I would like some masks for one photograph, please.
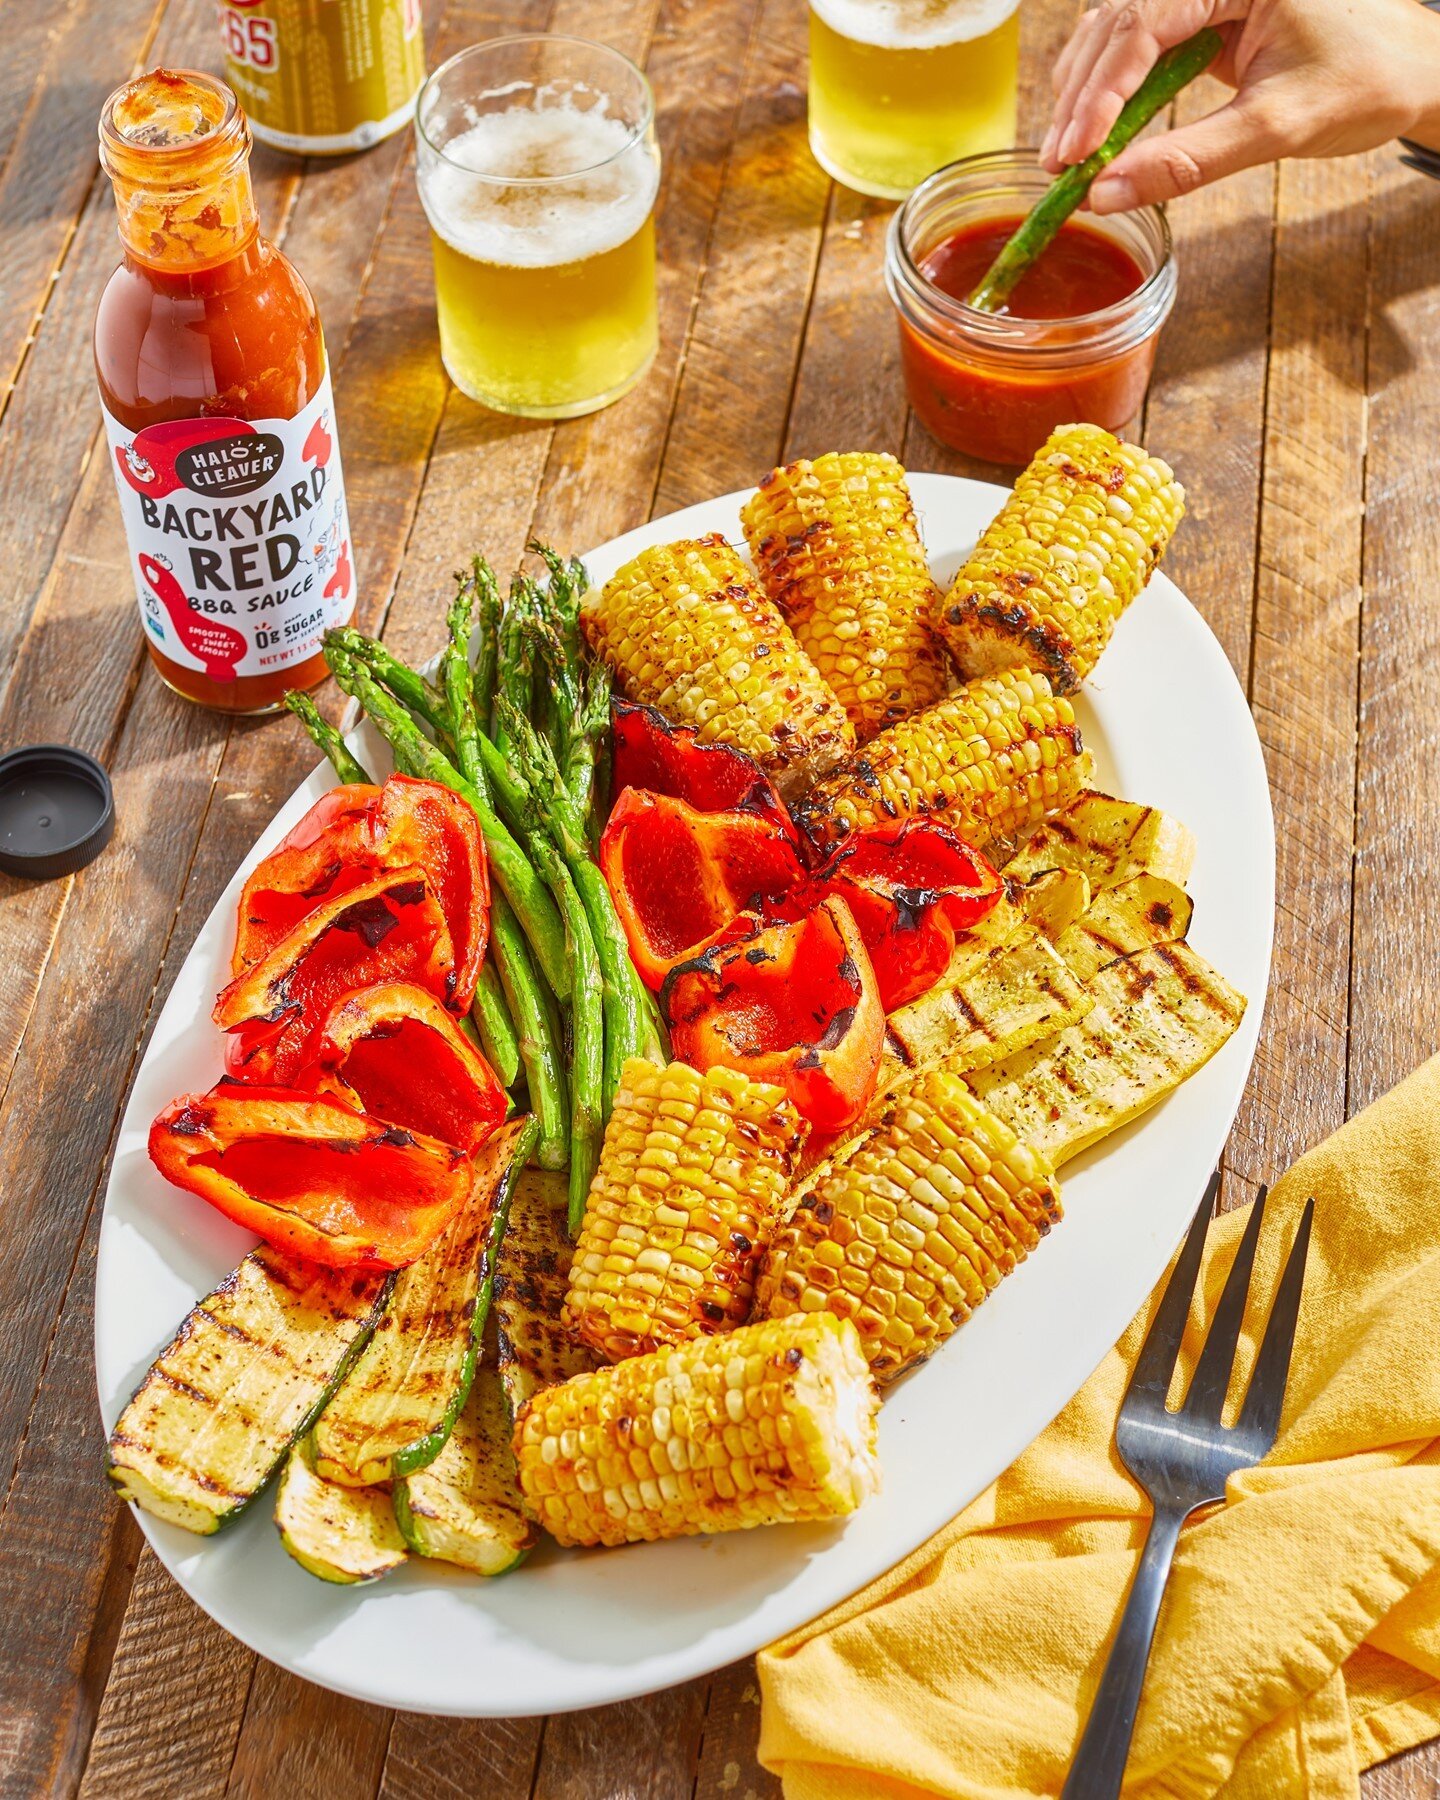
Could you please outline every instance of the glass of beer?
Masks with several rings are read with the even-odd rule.
[[[430,75],[419,97],[416,118],[418,188],[431,227],[441,354],[450,379],[467,395],[497,412],[562,419],[595,411],[620,397],[646,373],[657,348],[657,305],[653,213],[660,168],[651,91],[643,74],[618,51],[559,34],[499,38],[458,53]]]
[[[1011,146],[1015,142],[1018,69],[1018,0],[810,0],[809,136],[813,154],[827,172],[848,188],[886,198],[901,198],[937,168],[958,159]]]

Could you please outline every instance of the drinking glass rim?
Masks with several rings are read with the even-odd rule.
[[[1161,249],[1155,267],[1135,290],[1103,309],[1041,320],[1031,320],[972,307],[967,301],[951,294],[932,281],[914,257],[906,240],[906,224],[916,204],[959,171],[983,173],[987,164],[998,170],[1005,165],[1044,174],[1038,160],[1038,146],[1019,146],[1012,149],[979,153],[942,166],[917,185],[895,210],[887,234],[896,259],[907,281],[944,317],[982,335],[1013,335],[1006,327],[1033,325],[1051,329],[1066,326],[1119,324],[1171,276],[1175,263],[1173,239],[1164,206],[1153,202],[1132,210],[1135,217],[1149,216],[1157,223]]]
[[[647,76],[636,62],[612,46],[569,33],[532,32],[508,34],[465,47],[456,52],[428,74],[417,96],[414,116],[416,134],[433,153],[455,169],[478,181],[514,187],[543,187],[576,180],[604,168],[629,152],[652,127],[655,110],[654,93]],[[425,95],[439,78],[468,56],[518,45],[543,43],[569,45],[608,56],[638,79],[643,99],[642,113],[621,144],[613,152],[595,162],[556,175],[534,176],[497,175],[472,168],[451,155],[427,133],[422,119]]]

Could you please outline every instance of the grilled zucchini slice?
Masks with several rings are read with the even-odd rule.
[[[1174,942],[1186,938],[1194,908],[1189,895],[1172,881],[1146,873],[1101,892],[1087,912],[1056,939],[1056,948],[1076,979],[1087,983],[1109,962],[1155,944]]]
[[[395,1518],[408,1546],[422,1556],[446,1561],[485,1576],[501,1575],[519,1564],[536,1540],[536,1529],[523,1513],[512,1445],[512,1427],[497,1371],[487,1366],[479,1369],[451,1436],[432,1464],[396,1481],[393,1494]]]
[[[1233,1034],[1245,1013],[1246,1000],[1185,943],[1153,946],[1109,963],[1088,986],[1093,1008],[1057,1037],[965,1077],[976,1097],[1056,1167],[1144,1112],[1203,1066]]]
[[[534,1139],[534,1122],[528,1117],[502,1124],[473,1157],[473,1187],[465,1205],[424,1256],[398,1274],[391,1300],[370,1341],[315,1425],[315,1469],[328,1481],[361,1488],[392,1479],[431,1462],[445,1444],[470,1387],[488,1309],[495,1257],[503,1234],[512,1178]]]
[[[290,1452],[277,1488],[275,1518],[285,1550],[308,1572],[325,1581],[343,1586],[374,1581],[391,1572],[406,1559],[406,1544],[398,1526],[390,1495],[382,1488],[354,1488],[327,1481],[315,1470],[313,1440],[307,1436]]]
[[[1153,808],[1115,798],[1093,790],[1083,790],[1069,805],[1035,832],[1001,870],[1008,877],[1022,882],[1051,869],[1070,869],[1084,874],[1095,892],[1148,872],[1184,886],[1193,865],[1196,844],[1189,830],[1176,819]]]
[[[590,1352],[572,1341],[560,1324],[573,1249],[566,1235],[566,1176],[529,1167],[519,1176],[498,1261],[494,1298],[501,1381],[512,1418],[535,1392],[598,1366]]]
[[[363,1347],[384,1309],[394,1277],[330,1270],[262,1244],[186,1316],[170,1344],[162,1351],[113,1428],[107,1450],[107,1474],[120,1496],[173,1525],[207,1536],[237,1517],[262,1491],[290,1447],[304,1435]]]

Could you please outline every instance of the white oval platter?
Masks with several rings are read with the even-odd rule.
[[[816,1617],[909,1553],[989,1484],[1063,1407],[1114,1342],[1164,1269],[1227,1139],[1254,1053],[1272,950],[1274,830],[1262,753],[1244,695],[1214,635],[1171,581],[1159,574],[1126,615],[1078,710],[1102,788],[1174,812],[1197,838],[1192,944],[1251,999],[1242,1028],[1205,1069],[1159,1107],[1064,1170],[1065,1222],[936,1357],[892,1390],[881,1415],[884,1492],[845,1525],[782,1528],[585,1554],[542,1549],[514,1574],[488,1582],[416,1560],[374,1588],[333,1588],[307,1575],[284,1553],[264,1499],[233,1529],[207,1541],[137,1515],[156,1553],[194,1601],[245,1644],[302,1677],[366,1701],[425,1712],[486,1716],[542,1713],[618,1701],[717,1669]],[[106,1199],[97,1275],[95,1359],[106,1431],[186,1310],[239,1260],[249,1240],[201,1201],[168,1187],[146,1159],[147,1125],[175,1093],[208,1087],[221,1073],[221,1039],[209,1011],[226,976],[241,877],[332,783],[321,767],[281,809],[205,922],[160,1016],[125,1111]],[[920,473],[910,480],[937,578],[946,582],[1006,495],[990,484]],[[585,559],[597,583],[651,543],[718,530],[739,542],[738,493],[647,523]],[[389,765],[368,726],[353,741],[377,774]]]

